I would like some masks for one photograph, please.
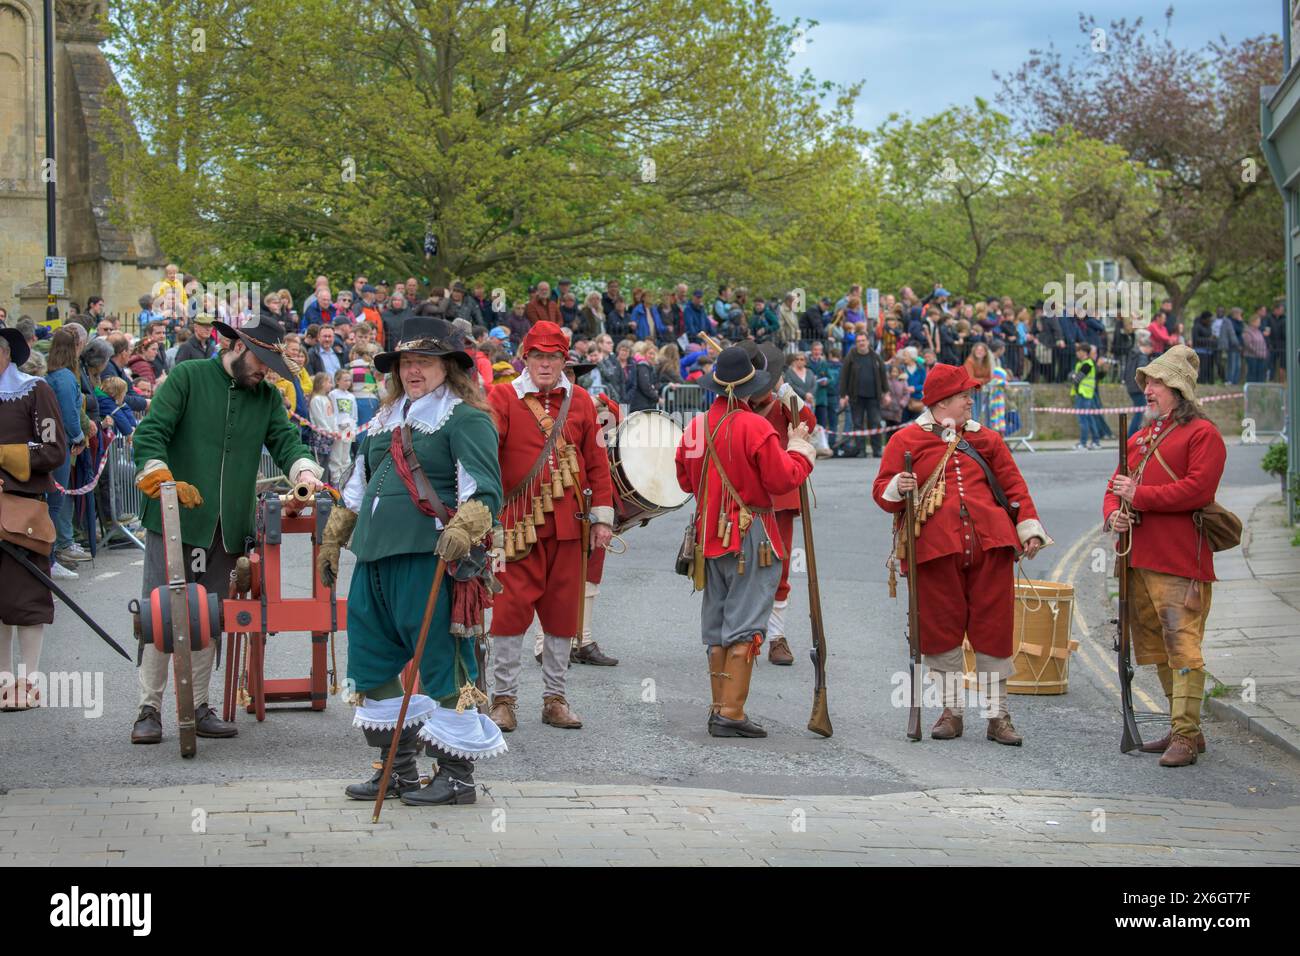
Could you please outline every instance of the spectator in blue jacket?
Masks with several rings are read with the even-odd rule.
[[[703,332],[712,332],[715,326],[703,304],[703,292],[699,289],[695,289],[691,298],[685,305],[683,310],[687,337],[690,342],[699,341],[699,335]]]
[[[48,365],[46,380],[54,392],[58,402],[69,451],[68,457],[52,473],[55,482],[65,488],[69,487],[73,454],[83,451],[87,444],[87,437],[80,424],[84,407],[78,374],[78,358],[79,340],[72,328],[65,326],[54,332],[47,361]],[[49,511],[56,529],[55,558],[73,563],[83,560],[74,546],[72,519],[73,503],[66,495],[56,490],[48,494]]]
[[[304,333],[310,325],[332,326],[335,316],[335,310],[331,300],[331,293],[327,287],[320,287],[312,300],[307,303],[299,322],[299,334]]]
[[[632,325],[638,340],[657,341],[658,337],[666,334],[666,330],[660,315],[659,309],[650,301],[649,293],[639,289],[634,289],[633,296],[636,303],[631,314]]]
[[[136,425],[135,417],[131,410],[125,403],[127,396],[127,386],[125,381],[117,377],[102,376],[100,386],[95,392],[100,420],[111,419],[114,432],[127,437],[132,433]]]

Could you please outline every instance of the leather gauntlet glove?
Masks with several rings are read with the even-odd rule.
[[[436,553],[448,564],[459,560],[468,554],[473,544],[483,539],[492,528],[493,516],[487,507],[480,501],[471,499],[463,503],[441,533],[436,546]]]
[[[138,479],[136,485],[146,496],[155,500],[160,497],[160,490],[163,483],[176,480],[168,468],[159,468],[149,472]],[[197,488],[188,482],[176,481],[178,499],[183,507],[192,508],[202,505],[203,499]]]
[[[358,518],[357,513],[341,506],[337,506],[332,509],[322,536],[322,540],[318,550],[317,569],[321,580],[327,587],[331,587],[337,582],[341,549],[349,541]]]

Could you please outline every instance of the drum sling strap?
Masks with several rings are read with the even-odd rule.
[[[963,438],[956,445],[957,451],[972,459],[981,469],[989,485],[996,502],[1007,514],[1011,521],[1014,529],[1018,524],[1019,502],[1010,502],[1004,490],[1000,484],[990,466],[979,451],[978,451]]]

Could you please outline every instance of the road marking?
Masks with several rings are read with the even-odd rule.
[[[1111,675],[1103,677],[1103,681],[1116,696],[1120,692],[1118,683],[1117,662],[1113,662],[1115,669],[1111,671],[1106,653],[1097,640],[1092,639],[1091,631],[1080,611],[1076,581],[1079,572],[1088,553],[1081,549],[1065,581],[1075,589],[1075,598],[1072,611],[1074,619],[1082,634],[1083,640],[1080,641],[1080,650],[1082,658],[1096,674],[1102,675],[1102,670],[1096,665],[1092,664],[1088,651],[1092,652],[1101,666]],[[1140,687],[1135,682],[1131,686],[1134,696],[1153,713],[1160,713],[1163,709]],[[1086,546],[1096,536],[1105,531],[1100,524],[1090,535],[1083,538],[1070,550],[1072,554],[1081,544]],[[1054,570],[1054,577],[1058,571]]]
[[[117,576],[122,573],[119,571],[105,571],[95,576],[93,580],[103,580]]]
[[[131,566],[138,567],[143,565],[143,559],[131,562]]]

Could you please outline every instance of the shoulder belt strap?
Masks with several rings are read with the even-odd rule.
[[[526,476],[505,497],[505,502],[511,502],[527,489],[540,472],[560,437],[569,412],[573,391],[572,387],[565,392],[560,409],[549,430],[544,427],[539,417],[538,424],[545,434],[546,438],[539,456]],[[536,417],[541,404],[534,399],[530,405],[526,396],[525,403]]]
[[[966,439],[962,438],[956,445],[957,450],[973,460],[982,470],[998,505],[1006,512],[1012,523],[1013,527],[1019,524],[1018,515],[1019,502],[1011,503],[992,469],[980,452],[973,447]]]
[[[411,434],[412,428],[408,425],[403,425],[395,438],[400,436],[402,460],[410,474],[415,493],[418,497],[417,504],[423,502],[431,508],[433,513],[445,526],[451,519],[450,513],[433,488],[423,470],[414,450]],[[412,490],[410,485],[408,491]]]

